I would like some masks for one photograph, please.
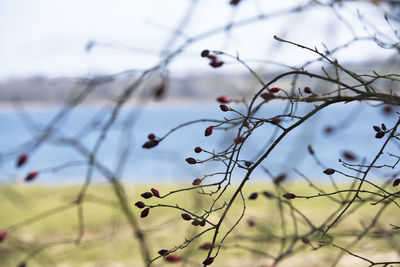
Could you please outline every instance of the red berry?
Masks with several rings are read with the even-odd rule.
[[[250,194],[249,198],[250,200],[254,200],[258,197],[258,193],[257,192],[253,192],[255,193]]]
[[[373,129],[377,132],[381,132],[382,131],[380,127],[379,126],[375,126],[374,124]]]
[[[257,224],[255,220],[253,219],[248,219],[247,222],[248,226],[251,227],[255,227]]]
[[[335,173],[335,170],[331,168],[329,168],[325,170],[322,172],[328,175],[331,175]]]
[[[148,139],[151,140],[155,139],[155,134],[151,133],[148,135]]]
[[[191,157],[185,159],[187,163],[192,164],[196,164],[197,162],[197,160]]]
[[[211,135],[213,130],[213,126],[210,126],[206,128],[205,132],[205,136],[210,136]]]
[[[33,171],[29,173],[28,174],[25,178],[25,181],[28,182],[33,181],[31,180],[35,179],[35,177],[37,177],[39,173],[38,171]]]
[[[146,209],[142,210],[140,217],[143,218],[148,216],[150,209],[148,208],[144,208]]]
[[[275,97],[270,93],[264,92],[266,93],[262,93],[260,96],[265,100],[269,100]]]
[[[213,257],[210,257],[205,260],[203,262],[204,265],[211,265],[213,263],[214,259]]]
[[[394,180],[393,185],[394,186],[398,186],[400,183],[400,178],[398,178]]]
[[[348,151],[344,151],[342,154],[345,159],[349,161],[353,161],[357,160],[357,156],[352,152]]]
[[[227,96],[221,96],[217,98],[217,101],[221,103],[226,104],[231,102],[231,99]]]
[[[275,93],[279,92],[280,90],[280,88],[276,87],[273,88],[272,89],[271,87],[270,92]]]
[[[382,130],[385,131],[387,129],[385,124],[383,122],[381,125]]]
[[[273,181],[275,185],[276,183],[277,185],[281,183],[287,178],[287,174],[283,173],[281,174],[280,174],[276,177],[275,177]]]
[[[223,61],[213,61],[208,64],[214,68],[218,68],[221,67],[224,63]]]
[[[208,55],[207,58],[208,58],[212,61],[216,61],[217,59],[217,57],[213,55]]]
[[[193,180],[192,185],[196,186],[201,184],[201,181],[203,181],[199,178],[195,178],[197,179]]]
[[[154,188],[152,188],[151,191],[155,197],[160,197],[160,194],[158,190]]]
[[[202,152],[202,148],[200,147],[195,147],[194,150],[195,153],[201,153]]]
[[[135,206],[141,209],[145,207],[145,204],[141,201],[139,201],[135,203]]]
[[[383,132],[377,132],[375,136],[375,138],[380,139],[384,137],[385,133]]]
[[[0,242],[2,242],[7,239],[8,233],[8,231],[4,230],[0,232]]]
[[[162,249],[158,251],[158,254],[162,256],[165,256],[169,254],[169,251],[166,249]]]
[[[304,90],[305,93],[310,94],[312,93],[311,88],[309,87],[305,87]]]
[[[201,57],[208,57],[209,56],[209,52],[211,51],[207,50],[203,50],[201,53]]]
[[[244,163],[246,167],[250,167],[253,163],[249,161],[245,161],[245,163]]]
[[[18,157],[17,161],[16,166],[19,167],[23,166],[27,161],[28,159],[28,155],[24,154],[22,154]]]
[[[231,0],[230,3],[230,4],[234,6],[238,5],[241,0]]]
[[[148,149],[152,148],[158,145],[159,143],[159,141],[154,139],[152,139],[150,140],[145,143],[144,143],[142,147]]]
[[[182,258],[181,257],[177,255],[170,254],[166,256],[165,257],[164,259],[169,262],[180,262]]]
[[[286,193],[282,196],[287,199],[292,199],[296,198],[296,195],[292,193]]]
[[[199,248],[204,250],[208,250],[214,247],[214,246],[213,244],[209,242],[206,242],[202,244]]]
[[[221,104],[220,107],[221,111],[226,112],[230,110],[229,107],[223,104]]]
[[[152,197],[153,195],[153,193],[149,192],[144,192],[146,193],[142,193],[141,196],[146,199],[148,199]]]
[[[184,220],[188,221],[193,219],[192,218],[189,214],[183,213],[185,214],[181,214],[181,216]]]

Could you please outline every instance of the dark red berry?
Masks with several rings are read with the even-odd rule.
[[[235,137],[234,142],[235,144],[239,144],[244,142],[245,138],[242,136],[240,136],[236,138]]]
[[[141,209],[145,207],[145,204],[141,201],[139,201],[135,203],[135,206]]]
[[[212,61],[216,61],[217,59],[218,58],[214,55],[208,55],[207,58],[208,58]]]
[[[262,93],[260,96],[265,100],[269,100],[275,97],[270,93],[264,92],[266,93]]]
[[[18,157],[16,165],[18,167],[20,167],[22,166],[26,163],[28,159],[28,155],[26,154],[22,154]]]
[[[247,221],[247,225],[250,227],[255,227],[257,224],[255,220],[253,219],[248,219]]]
[[[208,126],[205,130],[205,136],[210,136],[211,135],[213,130],[213,126]]]
[[[330,134],[335,130],[334,127],[330,126],[326,126],[328,127],[325,127],[324,131],[326,134]]]
[[[231,99],[227,96],[221,96],[217,98],[217,101],[221,103],[226,104],[231,102]]]
[[[197,160],[191,157],[185,159],[187,163],[192,164],[196,164],[197,162]]]
[[[226,112],[230,110],[229,107],[223,104],[221,104],[220,107],[221,111]]]
[[[196,220],[193,220],[192,223],[193,226],[199,226],[200,225],[200,221]]]
[[[148,135],[148,139],[151,140],[155,139],[155,134],[151,133]]]
[[[312,93],[311,88],[309,87],[305,87],[304,90],[305,93],[310,94]]]
[[[152,148],[158,145],[159,143],[159,141],[155,139],[152,139],[150,140],[145,143],[144,143],[142,147],[148,149]]]
[[[271,192],[267,191],[264,191],[263,194],[266,198],[272,198],[276,196]]]
[[[210,52],[209,50],[203,50],[201,53],[201,57],[208,57]]]
[[[235,6],[239,4],[241,0],[231,0],[230,3],[231,5]]]
[[[382,131],[380,127],[379,126],[375,126],[374,124],[373,129],[377,132],[381,132]]]
[[[385,133],[383,132],[377,132],[375,136],[375,138],[380,139],[384,137]]]
[[[158,251],[158,254],[162,256],[165,256],[169,254],[169,251],[166,249],[162,249]]]
[[[214,259],[213,257],[210,257],[205,260],[203,262],[204,265],[211,265],[213,263]]]
[[[155,197],[160,197],[160,194],[158,190],[154,188],[152,188],[151,191]]]
[[[195,178],[197,179],[193,180],[192,185],[196,186],[201,184],[202,180],[199,178]]]
[[[214,246],[213,244],[209,242],[206,242],[202,244],[199,248],[204,250],[208,250],[214,247]]]
[[[142,197],[146,199],[148,199],[152,197],[153,195],[153,193],[149,192],[145,192],[141,194]]]
[[[385,105],[382,110],[385,115],[391,115],[393,112],[393,107],[389,105]]]
[[[281,122],[281,118],[279,117],[275,117],[273,118],[272,118],[271,122],[274,124],[279,124],[277,123]]]
[[[385,130],[387,129],[385,124],[383,122],[381,125],[382,130],[386,131]]]
[[[160,84],[158,87],[156,87],[153,93],[153,95],[155,99],[159,100],[164,97],[166,89],[165,83]]]
[[[177,255],[170,254],[166,256],[165,255],[164,259],[169,262],[179,262],[183,259],[181,257]]]
[[[195,153],[201,153],[202,152],[202,148],[200,147],[195,147],[194,150]]]
[[[323,171],[323,173],[325,173],[327,175],[331,175],[335,173],[335,170],[331,168],[329,168]]]
[[[2,242],[7,239],[8,233],[8,231],[4,230],[0,232],[0,242]]]
[[[257,199],[258,195],[258,194],[259,193],[255,192],[251,194],[250,194],[249,198],[250,200],[254,200]]]
[[[214,68],[218,68],[221,67],[224,63],[223,61],[213,61],[208,64]]]
[[[150,209],[148,208],[144,208],[146,209],[142,210],[140,217],[143,218],[148,216]]]
[[[352,152],[348,151],[344,151],[342,154],[342,155],[346,160],[351,161],[355,161],[357,160],[357,156]]]
[[[280,88],[276,87],[273,88],[272,89],[271,87],[270,92],[274,93],[278,93],[280,90]]]
[[[393,185],[394,186],[398,186],[400,183],[400,178],[398,178],[394,180]]]
[[[292,193],[286,193],[282,196],[287,199],[292,199],[296,198],[296,195]]]
[[[25,178],[25,181],[28,182],[32,181],[33,180],[38,176],[39,172],[37,171],[33,171],[29,173],[28,174]]]
[[[184,220],[188,221],[193,219],[192,218],[189,214],[183,213],[185,214],[181,214],[181,216]]]

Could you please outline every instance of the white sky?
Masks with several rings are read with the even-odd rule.
[[[37,75],[56,76],[73,76],[124,71],[128,69],[141,69],[153,66],[159,59],[157,52],[161,49],[192,1],[188,0],[116,0],[112,1],[100,0],[0,0],[0,79]],[[210,70],[206,60],[199,57],[199,52],[205,48],[227,51],[234,54],[238,52],[243,59],[273,60],[293,64],[301,62],[312,55],[308,52],[279,43],[272,38],[275,34],[312,47],[316,46],[322,50],[321,41],[331,48],[348,40],[351,36],[343,24],[333,21],[333,12],[328,9],[319,8],[301,15],[286,16],[247,25],[233,30],[230,36],[221,33],[202,40],[188,47],[185,53],[170,65],[172,72],[180,74],[189,72]],[[292,5],[308,2],[298,0],[288,1],[245,0],[235,9],[228,4],[229,0],[201,0],[196,6],[196,10],[184,32],[192,37],[219,26],[225,25],[231,18],[235,21],[281,10]],[[339,59],[354,59],[358,61],[371,57],[385,57],[391,55],[373,45],[368,46],[361,44],[349,50],[348,54],[338,55]],[[360,8],[362,14],[369,15],[380,29],[387,30],[382,14],[363,4]],[[350,6],[353,13],[348,17],[361,37],[366,35],[355,15],[355,7]],[[97,46],[89,53],[85,52],[85,46],[90,39],[111,44],[113,46]],[[237,70],[242,67],[234,66],[227,69]],[[142,49],[152,51],[157,53],[144,53]],[[128,47],[136,48],[131,51]]]

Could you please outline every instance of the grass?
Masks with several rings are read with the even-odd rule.
[[[9,229],[10,233],[6,241],[0,244],[0,254],[1,266],[16,266],[24,260],[31,266],[142,266],[139,246],[121,211],[111,187],[99,185],[90,187],[87,200],[84,204],[84,213],[85,232],[81,243],[77,246],[74,242],[78,234],[78,213],[75,205],[48,217],[44,216],[36,221],[26,221],[37,215],[73,201],[80,190],[80,186],[49,187],[32,185],[20,185],[14,186],[0,187],[0,229]],[[246,213],[241,223],[224,242],[221,252],[213,266],[267,266],[272,262],[265,254],[278,255],[280,242],[276,238],[282,233],[280,212],[276,199],[268,199],[260,195],[256,200],[246,201]],[[151,189],[143,185],[134,186],[126,186],[127,194],[142,229],[148,238],[152,256],[156,257],[160,248],[172,249],[205,228],[194,227],[180,217],[181,211],[169,208],[152,208],[148,217],[140,219],[140,210],[133,205],[136,201],[141,200],[140,194]],[[395,205],[388,205],[371,233],[382,236],[372,242],[361,241],[352,252],[383,260],[399,260],[400,243],[398,232],[390,231],[390,224],[399,225],[399,210]],[[382,205],[371,206],[367,203],[355,212],[351,212],[332,232],[335,244],[346,245],[353,239],[352,233],[362,230],[374,217]],[[313,252],[311,246],[299,242],[292,250],[299,253],[282,261],[279,266],[325,266],[324,262],[331,261],[341,251],[331,247],[325,247]],[[289,202],[316,225],[325,220],[331,211],[338,207],[328,198],[316,198],[314,199],[294,199]],[[210,204],[212,200],[202,200],[197,193],[186,191],[161,200],[154,198],[143,201],[147,204],[177,204],[198,214]],[[199,239],[192,242],[186,249],[177,251],[187,262],[186,266],[200,266],[206,255],[206,251],[198,249],[200,245],[212,239],[212,230]],[[225,223],[221,229],[221,235],[230,229],[242,212],[242,204],[239,198],[234,204]],[[292,184],[285,189],[300,195],[314,194],[308,185]],[[362,261],[347,254],[337,266],[369,266]],[[250,193],[276,189],[270,186],[251,184],[243,191],[246,198]],[[293,222],[286,206],[285,211],[286,225],[288,237],[294,233]],[[296,215],[298,233],[304,233],[309,230],[301,216]],[[180,187],[164,185],[158,188],[161,194]],[[313,246],[317,246],[321,236],[317,233],[309,237]],[[165,262],[160,259],[153,266],[165,266]],[[217,216],[211,216],[209,220],[216,222]],[[249,226],[249,221],[253,222],[255,226]],[[228,191],[227,196],[231,195],[234,191]],[[327,192],[333,190],[325,186]],[[221,203],[230,199],[226,198]]]

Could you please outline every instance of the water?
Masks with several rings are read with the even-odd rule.
[[[106,167],[113,171],[117,168],[119,156],[124,148],[130,148],[130,153],[124,168],[118,171],[124,181],[139,183],[167,183],[176,182],[189,183],[193,180],[213,171],[222,170],[221,165],[214,162],[203,164],[190,165],[185,162],[185,158],[190,157],[205,159],[205,153],[195,154],[192,148],[199,146],[211,152],[214,148],[217,152],[231,144],[237,131],[215,131],[210,137],[204,137],[204,129],[214,123],[202,122],[177,130],[155,148],[147,150],[141,147],[146,140],[149,133],[154,133],[158,136],[162,136],[172,128],[187,121],[206,118],[213,119],[233,118],[234,114],[221,112],[217,103],[192,103],[181,105],[163,104],[150,106],[143,109],[137,108],[127,108],[122,111],[117,122],[106,137],[97,157]],[[322,173],[323,168],[317,165],[313,159],[307,152],[307,145],[311,144],[325,166],[341,170],[345,170],[337,160],[345,150],[354,152],[359,157],[358,164],[364,156],[367,162],[371,161],[378,151],[385,139],[375,139],[372,125],[379,125],[383,122],[389,127],[393,126],[395,116],[384,116],[380,108],[375,108],[370,105],[338,104],[326,109],[287,135],[265,161],[262,165],[275,175],[286,172],[291,180],[300,179],[293,171],[294,167],[311,178],[320,181],[328,181],[328,177]],[[18,154],[24,151],[41,132],[26,126],[21,119],[22,113],[2,110],[0,114],[0,121],[2,126],[0,142],[0,182],[9,182],[22,180],[28,171],[38,169],[41,173],[36,182],[56,185],[60,184],[83,183],[88,168],[81,164],[87,159],[70,147],[56,143],[47,142],[38,149],[33,151],[27,164],[20,169],[15,169],[15,160]],[[99,106],[79,106],[67,118],[57,125],[57,135],[78,138],[82,144],[91,150],[100,133],[99,129],[110,115],[110,111]],[[239,159],[254,160],[254,156],[263,151],[265,146],[276,128],[270,124],[256,129],[246,142]],[[27,114],[43,129],[60,110],[61,106],[45,106],[30,110]],[[269,117],[280,112],[284,107],[279,102],[265,105],[258,115]],[[250,178],[255,181],[271,181],[264,171],[260,167]],[[328,125],[343,127],[339,132],[327,135],[323,129]],[[239,168],[232,178],[237,181],[243,176],[244,171]],[[382,177],[388,174],[383,170],[371,172],[373,177]],[[299,106],[299,114],[304,114],[307,110],[311,110],[311,105]],[[134,126],[128,132],[123,126],[126,121],[134,122]],[[100,173],[94,172],[94,181],[105,181]],[[55,170],[53,168],[67,163],[72,166]],[[131,143],[125,137],[130,131],[132,135]],[[390,163],[396,160],[385,156]],[[336,177],[343,180],[348,178]]]

